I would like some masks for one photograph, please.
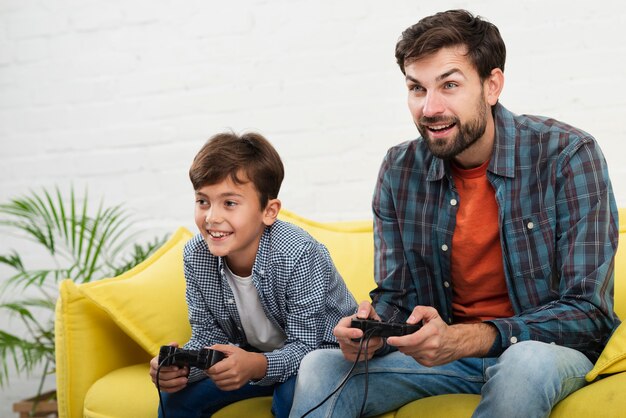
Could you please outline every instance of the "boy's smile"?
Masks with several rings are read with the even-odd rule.
[[[213,255],[225,258],[228,265],[232,272],[241,276],[250,276],[261,237],[266,227],[273,223],[275,216],[267,216],[268,209],[277,199],[271,200],[266,208],[260,208],[259,195],[253,183],[249,181],[242,184],[235,183],[230,177],[226,178],[217,184],[203,186],[196,191],[195,220],[198,228]],[[245,179],[245,175],[238,178]]]
[[[208,233],[210,237],[216,240],[219,240],[224,238],[232,234],[231,232],[224,232],[209,230]]]

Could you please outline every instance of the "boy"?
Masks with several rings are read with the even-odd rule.
[[[276,219],[282,204],[277,197],[285,172],[279,155],[268,141],[259,134],[249,133],[239,136],[232,133],[222,133],[211,138],[197,154],[190,169],[190,178],[195,190],[195,221],[201,233],[188,242],[184,251],[184,267],[187,287],[186,292],[192,335],[185,348],[197,350],[206,347],[222,352],[225,358],[206,370],[162,366],[159,375],[159,385],[163,393],[163,404],[168,418],[209,416],[226,405],[247,398],[274,395],[272,411],[278,418],[287,417],[291,407],[295,378],[301,359],[313,349],[338,346],[331,331],[340,318],[355,313],[356,303],[336,269],[326,248],[301,229]],[[159,362],[156,356],[151,362],[151,376],[154,383]]]

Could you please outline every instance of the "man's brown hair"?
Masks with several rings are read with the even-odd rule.
[[[422,19],[416,24],[406,29],[402,34],[396,46],[395,54],[397,62],[402,72],[405,73],[405,66],[419,59],[435,53],[443,48],[464,45],[467,49],[467,55],[482,80],[486,79],[494,68],[499,68],[504,71],[506,55],[506,50],[504,42],[497,27],[478,16],[474,16],[466,10],[449,10]]]
[[[284,176],[284,168],[280,156],[268,140],[258,133],[251,132],[240,135],[230,132],[224,132],[211,137],[196,155],[189,171],[189,176],[195,191],[205,186],[217,184],[229,176],[234,183],[241,184],[251,181],[258,192],[261,208],[265,208],[269,200],[277,198]]]

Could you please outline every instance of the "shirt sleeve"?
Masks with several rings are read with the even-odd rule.
[[[219,343],[224,344],[228,343],[228,338],[215,320],[203,295],[202,288],[199,282],[200,278],[194,268],[191,255],[185,252],[184,257],[184,270],[186,281],[186,298],[188,310],[188,316],[191,327],[192,333],[190,340],[184,346],[185,349],[194,350],[199,350]],[[203,379],[207,377],[203,370],[192,367],[189,376],[189,382],[194,382]]]
[[[394,194],[390,164],[391,156],[389,152],[381,165],[373,199],[374,231],[375,254],[374,261],[375,275],[377,287],[369,293],[377,313],[384,321],[395,322],[403,322],[407,319],[417,302],[416,291],[404,250],[397,212],[394,203]]]
[[[540,304],[514,317],[488,321],[498,328],[499,336],[489,355],[498,355],[515,343],[526,340],[534,340],[557,344],[579,350],[593,360],[599,355],[615,324],[616,319],[613,310],[613,297],[614,257],[618,241],[617,210],[612,191],[605,160],[593,138],[574,142],[564,150],[556,164],[555,201],[553,214],[548,211],[554,225],[554,253],[552,265],[545,259],[551,258],[539,253],[536,258],[548,264],[546,275],[553,276],[540,278],[542,283],[553,281],[552,292],[557,292],[549,303]],[[528,290],[525,296],[529,301],[541,297],[532,278],[525,277],[523,287]],[[543,249],[538,245],[531,249],[540,253]]]
[[[312,350],[337,345],[332,330],[341,317],[354,313],[356,306],[354,299],[345,286],[330,257],[329,253],[323,245],[316,243],[307,246],[295,264],[292,274],[289,278],[286,298],[287,314],[285,330],[287,337],[285,344],[282,348],[264,354],[268,361],[266,376],[252,384],[267,385],[285,381],[296,373],[303,357]]]

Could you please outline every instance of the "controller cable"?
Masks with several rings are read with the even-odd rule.
[[[362,351],[364,355],[365,382],[364,397],[362,402],[360,411],[358,416],[362,417],[366,403],[368,392],[369,371],[368,366],[368,353],[369,343],[373,335],[379,329],[375,327],[367,330],[361,338],[355,361],[346,375],[335,389],[325,398],[319,403],[304,414],[301,418],[305,417],[323,405],[327,401],[345,385],[351,376],[353,371],[358,363]],[[159,377],[161,369],[175,354],[170,354],[160,361],[156,373],[156,386],[159,398],[159,406],[161,410],[162,418],[166,418],[166,415],[159,383]]]
[[[364,396],[358,417],[363,415],[366,403],[368,392],[368,382],[369,378],[368,361],[368,349],[370,340],[375,332],[380,329],[375,327],[367,330],[361,338],[355,361],[345,376],[339,384],[329,395],[299,418],[304,418],[311,413],[320,407],[344,386],[352,375],[352,373],[359,361],[360,356],[362,351],[364,354],[365,383]]]
[[[171,358],[175,357],[176,353],[173,353],[168,355],[162,360],[159,363],[156,374],[156,387],[158,392],[159,400],[159,406],[161,410],[162,415],[162,418],[166,418],[166,416],[165,409],[163,404],[159,381],[159,377],[161,369],[166,363],[168,363]]]

